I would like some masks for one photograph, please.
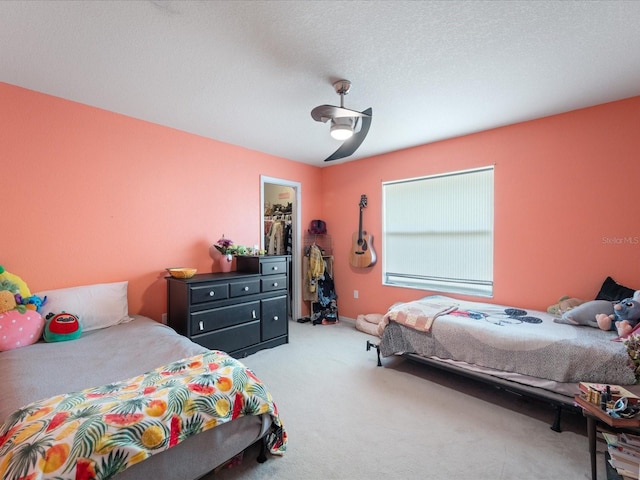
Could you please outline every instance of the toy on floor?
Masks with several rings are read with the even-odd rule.
[[[378,329],[378,325],[383,319],[384,315],[380,314],[360,314],[356,319],[356,329],[368,334],[376,336],[380,336]]]

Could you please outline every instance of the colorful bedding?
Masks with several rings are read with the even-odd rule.
[[[15,411],[0,428],[0,477],[6,480],[74,479],[79,480],[107,479],[150,456],[168,449],[194,435],[242,416],[268,414],[273,418],[272,428],[266,438],[271,453],[282,454],[286,450],[287,435],[270,394],[257,377],[240,362],[221,352],[211,351],[173,362],[130,379],[34,402]]]
[[[631,385],[635,383],[634,371],[628,366],[628,355],[623,343],[612,341],[617,334],[590,327],[576,326],[555,323],[553,316],[547,313],[479,302],[464,301],[438,295],[393,306],[380,324],[384,327],[380,348],[382,355],[387,356],[399,353],[414,353],[424,357],[434,357],[459,361],[476,366],[565,383],[576,383],[582,381]]]

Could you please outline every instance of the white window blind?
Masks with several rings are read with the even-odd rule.
[[[383,183],[383,284],[438,291],[493,296],[493,166],[477,169]]]

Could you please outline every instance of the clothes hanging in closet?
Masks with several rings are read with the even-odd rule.
[[[277,255],[292,254],[292,230],[290,215],[284,215],[280,218],[275,217],[269,219],[265,218],[265,249],[269,255]]]

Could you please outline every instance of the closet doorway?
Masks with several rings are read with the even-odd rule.
[[[262,209],[260,230],[261,234],[261,248],[267,250],[266,237],[269,232],[264,230],[273,219],[281,219],[287,222],[291,222],[291,279],[292,279],[290,292],[291,300],[291,314],[293,319],[301,318],[301,288],[302,282],[301,253],[301,210],[300,206],[301,192],[301,183],[261,175],[261,201]]]

